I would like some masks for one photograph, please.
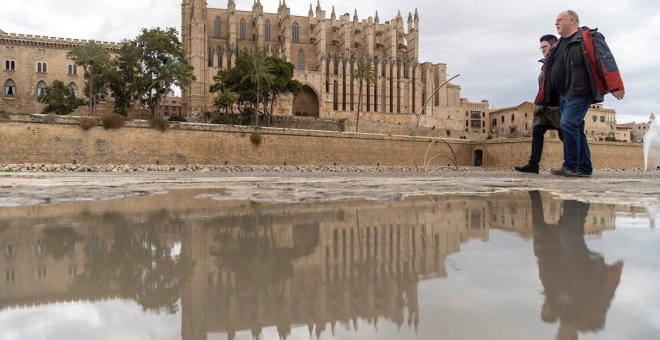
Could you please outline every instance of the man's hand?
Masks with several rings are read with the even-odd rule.
[[[625,95],[625,91],[623,90],[618,90],[611,93],[615,98],[619,100],[623,99]]]

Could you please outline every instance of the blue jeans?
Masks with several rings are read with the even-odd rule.
[[[584,130],[585,125],[584,119],[589,108],[592,102],[592,98],[581,96],[569,99],[560,95],[560,111],[561,115],[560,124],[563,136],[564,161],[563,166],[567,169],[576,173],[591,174],[593,170],[591,160],[590,150]]]

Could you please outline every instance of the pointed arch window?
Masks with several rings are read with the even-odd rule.
[[[47,86],[45,82],[43,81],[39,81],[37,84],[37,97],[40,98],[45,96],[46,94],[46,88]]]
[[[264,33],[265,37],[265,41],[271,41],[271,24],[270,20],[268,20],[265,22]]]
[[[299,33],[299,24],[296,22],[294,22],[292,26],[292,42],[295,43],[299,43],[300,38]]]
[[[301,48],[298,53],[297,56],[297,68],[300,70],[305,70],[305,57],[304,52]]]
[[[73,97],[77,97],[78,95],[78,88],[76,84],[72,82],[72,83],[69,84],[68,87],[70,93]]]
[[[221,26],[222,22],[220,17],[218,15],[215,19],[214,24],[214,37],[216,38],[220,38],[221,36]]]
[[[14,71],[15,69],[16,62],[13,60],[5,60],[5,70]]]
[[[245,40],[246,38],[246,31],[247,27],[246,20],[243,18],[242,17],[240,22],[239,29],[239,36],[241,40]]]
[[[12,97],[16,95],[16,86],[15,82],[11,79],[8,79],[5,83],[5,96]]]

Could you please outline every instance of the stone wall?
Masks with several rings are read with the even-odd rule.
[[[84,132],[77,124],[77,117],[21,116],[23,121],[7,120],[0,122],[0,163],[66,163],[91,164],[216,164],[323,165],[355,165],[412,166],[416,163],[422,167],[427,147],[433,138],[360,133],[260,128],[263,139],[260,145],[255,145],[249,140],[254,128],[247,127],[186,123],[173,123],[168,131],[162,132],[149,128],[147,121],[134,121],[119,130],[107,130],[98,126]],[[508,168],[525,163],[529,156],[530,138],[521,138],[516,140],[472,141],[457,139],[446,139],[456,155],[459,165],[466,166],[474,164],[477,151],[483,152],[483,167]],[[641,145],[624,143],[592,142],[594,168],[643,168],[643,154]],[[551,167],[561,164],[561,143],[554,141],[547,141],[542,167]],[[446,157],[452,153],[446,144],[440,143],[430,147],[427,159],[440,155],[433,160],[432,165],[448,165],[452,163]],[[415,153],[413,160],[413,140]]]

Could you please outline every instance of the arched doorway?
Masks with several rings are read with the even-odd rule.
[[[319,117],[319,100],[317,95],[315,91],[308,85],[304,85],[299,93],[294,97],[293,104],[292,113],[296,116]]]

